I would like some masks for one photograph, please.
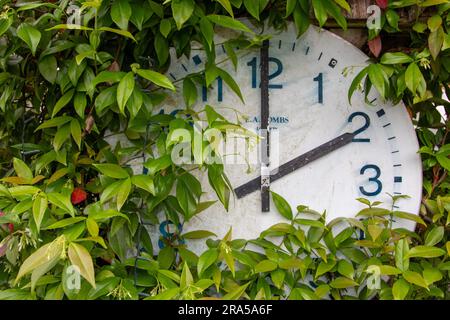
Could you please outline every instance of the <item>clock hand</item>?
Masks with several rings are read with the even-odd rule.
[[[261,99],[261,133],[264,137],[263,144],[261,150],[261,175],[260,179],[261,199],[261,212],[268,212],[270,209],[270,176],[269,167],[270,163],[269,156],[270,144],[269,146],[270,138],[268,127],[269,123],[269,49],[269,41],[264,39],[263,45],[260,51],[261,67],[260,75],[261,77],[261,87],[260,91]]]
[[[273,170],[270,176],[270,181],[275,181],[288,174],[326,155],[331,152],[340,148],[350,143],[355,135],[354,133],[345,133],[293,159],[278,167],[277,170]],[[238,198],[241,198],[254,191],[258,190],[260,187],[261,177],[258,177],[234,189],[235,193]]]

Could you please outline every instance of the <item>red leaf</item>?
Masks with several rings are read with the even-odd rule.
[[[85,201],[87,197],[87,193],[81,188],[75,188],[72,193],[71,196],[71,201],[73,205],[75,205]]]
[[[14,232],[14,225],[11,223],[9,223],[8,226],[9,232],[12,233]]]
[[[387,0],[376,0],[376,4],[382,9],[386,9],[388,5],[389,1]]]
[[[379,35],[373,39],[368,41],[368,45],[370,50],[375,57],[378,57],[380,54],[382,49],[382,45],[381,38]]]

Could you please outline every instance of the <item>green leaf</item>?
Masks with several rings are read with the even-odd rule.
[[[52,114],[52,118],[64,107],[70,102],[74,94],[75,90],[73,89],[71,89],[62,96],[56,103],[53,109]]]
[[[127,179],[123,180],[117,190],[117,209],[119,212],[126,201],[130,193],[132,185],[131,183],[131,179],[128,177]]]
[[[74,118],[67,116],[60,116],[62,117],[57,117],[46,121],[39,126],[37,127],[35,131],[41,130],[46,128],[57,127],[58,127],[72,120]]]
[[[36,52],[36,50],[41,38],[41,32],[32,26],[26,23],[22,23],[17,29],[17,33],[18,37],[24,41],[29,47],[30,48],[33,55],[34,56]]]
[[[170,20],[171,19],[162,19],[160,23],[160,32],[163,36],[163,37],[167,38],[172,28],[172,24]]]
[[[428,289],[428,285],[420,274],[416,272],[407,270],[403,274],[404,280],[405,278],[408,282],[424,288]]]
[[[381,63],[384,64],[392,65],[393,64],[397,64],[410,63],[414,61],[413,58],[402,52],[389,52],[382,55],[381,59]]]
[[[346,30],[347,28],[347,22],[339,7],[333,2],[330,0],[321,0],[324,2],[324,6],[326,9],[327,13],[331,15],[342,29]]]
[[[209,19],[205,16],[201,18],[199,24],[200,30],[207,43],[208,43],[209,49],[212,49],[212,47],[214,39],[214,29],[212,23],[208,20]]]
[[[408,293],[410,288],[410,286],[407,281],[406,282],[403,278],[399,278],[401,279],[396,280],[392,288],[392,293],[395,300],[404,300]]]
[[[22,277],[43,265],[57,258],[62,256],[65,240],[64,236],[58,236],[55,240],[40,247],[27,258],[20,267],[19,271],[13,284],[17,284]]]
[[[33,179],[33,175],[31,170],[23,161],[19,159],[14,157],[13,160],[13,166],[15,171],[17,175],[18,176],[25,179]]]
[[[442,19],[440,15],[436,14],[427,19],[427,23],[428,27],[432,33],[433,32],[436,31],[442,24]]]
[[[440,242],[443,239],[445,230],[443,226],[435,226],[427,235],[425,239],[425,243],[423,243],[427,246],[433,246]]]
[[[124,114],[126,104],[132,93],[134,89],[135,84],[134,75],[132,72],[128,72],[120,81],[117,88],[117,102],[121,113]]]
[[[367,75],[368,71],[368,67],[366,67],[362,69],[353,80],[349,88],[348,93],[348,99],[350,106],[351,104],[351,98],[356,90],[359,86],[364,77]]]
[[[392,212],[393,216],[396,217],[409,220],[414,221],[423,225],[426,226],[426,224],[418,215],[405,212],[397,211]]]
[[[348,278],[353,279],[354,277],[354,269],[352,263],[346,260],[340,260],[338,264],[338,272],[342,275]]]
[[[292,220],[293,215],[292,213],[292,209],[288,202],[282,197],[276,193],[272,191],[271,190],[272,198],[273,200],[278,212],[284,217],[289,220]]]
[[[396,267],[402,271],[404,271],[408,270],[409,266],[409,255],[408,257],[409,247],[406,239],[400,239],[396,245],[395,248],[395,263]]]
[[[96,221],[95,220],[91,218],[87,218],[86,221],[86,226],[90,235],[93,237],[97,237],[99,234],[99,227]]]
[[[356,216],[365,216],[370,217],[379,216],[383,216],[390,215],[391,212],[389,210],[381,208],[364,208],[366,209],[362,209]]]
[[[131,180],[134,185],[148,192],[153,195],[155,195],[155,188],[153,180],[150,176],[142,174],[143,175],[136,175],[132,176]]]
[[[95,273],[92,258],[88,250],[83,246],[73,242],[69,244],[68,252],[68,256],[72,264],[78,267],[80,272],[80,275],[84,277],[91,285],[94,289],[96,287],[95,280]]]
[[[138,41],[134,38],[134,37],[129,31],[123,30],[107,27],[101,27],[97,30],[104,31],[115,33],[131,39],[136,42]]]
[[[227,295],[224,295],[222,299],[225,300],[236,300],[240,298],[245,292],[246,288],[250,285],[251,281],[249,281],[249,282],[241,286],[240,286],[226,294]]]
[[[428,46],[431,54],[434,60],[436,60],[440,52],[444,42],[445,34],[445,33],[442,27],[441,26],[436,30],[432,32],[431,32],[428,38]]]
[[[436,247],[428,246],[417,246],[412,248],[411,248],[408,253],[408,257],[412,258],[412,257],[433,258],[441,256],[445,254],[447,252],[444,250]]]
[[[207,18],[212,22],[223,27],[246,32],[254,34],[255,33],[246,26],[246,25],[239,21],[229,17],[228,16],[218,15],[212,14],[214,15],[208,15]]]
[[[83,92],[77,92],[74,97],[74,103],[73,101],[75,111],[80,118],[84,118],[85,116],[85,110],[87,103],[86,94]]]
[[[90,218],[97,221],[106,220],[115,217],[121,217],[125,219],[129,222],[130,222],[129,218],[125,215],[117,211],[112,209],[108,209],[108,210],[99,211],[95,211],[91,213],[89,213],[89,218]]]
[[[94,167],[104,175],[113,178],[120,179],[124,179],[129,178],[127,171],[118,165],[116,164],[112,164],[109,163],[105,164],[93,164]]]
[[[222,79],[235,94],[240,98],[243,103],[245,103],[244,99],[239,86],[235,81],[229,74],[229,73],[224,70],[220,68],[216,68],[218,69],[218,74]]]
[[[217,249],[213,248],[203,252],[199,258],[197,266],[197,271],[200,278],[202,274],[202,273],[217,260],[219,254]]]
[[[150,159],[144,163],[144,166],[148,169],[148,173],[151,177],[152,176],[156,173],[167,168],[172,165],[172,161],[170,155],[165,155],[161,157],[156,159]]]
[[[263,260],[256,265],[254,269],[255,271],[255,273],[259,273],[268,272],[275,270],[277,267],[278,266],[276,262],[269,260]]]
[[[323,261],[320,262],[316,270],[315,278],[317,279],[319,277],[332,269],[333,269],[336,264],[336,261],[334,260],[328,260],[327,262]]]
[[[197,100],[198,92],[197,94],[197,89],[193,81],[188,77],[186,77],[183,81],[183,97],[187,108],[188,108],[195,104]]]
[[[73,218],[68,218],[60,220],[42,229],[45,230],[49,230],[63,228],[70,225],[71,225],[87,219],[84,217],[71,217]]]
[[[368,68],[368,75],[371,82],[375,87],[377,89],[381,96],[385,98],[387,95],[389,83],[388,77],[381,66],[377,64],[371,64]]]
[[[229,0],[215,0],[220,3],[225,10],[230,14],[230,16],[234,18],[234,16],[233,12],[232,7]],[[254,1],[256,2],[260,1],[258,0],[259,1]],[[245,1],[244,2],[245,4]]]
[[[79,123],[78,120],[74,119],[73,119],[70,124],[71,134],[79,149],[81,149],[81,128]]]
[[[325,23],[328,17],[324,5],[324,1],[322,0],[312,0],[313,10],[314,8],[314,14],[316,18],[319,23],[319,26],[322,27]]]
[[[407,88],[415,95],[418,90],[419,97],[420,96],[422,96],[426,89],[426,83],[424,78],[417,64],[415,62],[410,64],[406,70],[405,75],[405,80]]]
[[[71,125],[67,124],[58,129],[54,137],[53,144],[55,151],[58,152],[66,140],[70,138],[70,126]]]
[[[124,72],[104,71],[102,71],[95,77],[93,81],[93,85],[94,87],[98,85],[100,83],[107,82],[111,84],[118,82],[127,74]]]
[[[88,27],[77,24],[59,24],[50,28],[44,29],[47,31],[64,29],[75,30],[77,30],[92,31],[93,29]]]
[[[40,226],[44,216],[46,210],[48,206],[48,203],[47,198],[44,194],[40,193],[35,198],[33,202],[33,210],[32,208],[33,214],[33,218],[36,224],[37,230],[40,230]]]
[[[176,23],[178,30],[180,30],[184,23],[190,18],[194,11],[195,7],[195,2],[192,0],[172,0],[171,6],[172,10],[173,17]]]
[[[158,86],[169,89],[173,91],[177,90],[176,89],[172,83],[166,76],[159,73],[151,70],[137,69],[136,72],[138,75],[152,82]]]
[[[75,216],[75,210],[71,203],[70,198],[69,196],[66,196],[59,193],[48,193],[47,196],[49,202],[54,205],[68,213],[73,217]]]
[[[192,285],[193,283],[193,277],[191,272],[186,262],[184,262],[184,263],[180,280],[180,289],[183,290]]]
[[[194,231],[191,231],[186,233],[180,236],[186,239],[201,239],[209,237],[216,237],[218,236],[214,233],[206,230],[198,230]]]
[[[127,30],[128,28],[128,22],[132,14],[132,10],[128,0],[115,0],[112,5],[110,14],[112,19],[119,28],[123,30]]]
[[[331,281],[329,285],[333,288],[340,289],[344,289],[346,288],[358,286],[358,283],[351,279],[343,277],[339,277]]]
[[[117,86],[113,86],[103,90],[98,94],[95,100],[95,106],[97,114],[101,114],[105,108],[109,107],[110,106],[116,102],[117,90]]]
[[[55,82],[57,75],[57,61],[54,55],[48,55],[43,57],[39,60],[38,65],[39,71],[44,78],[49,82],[53,84]]]

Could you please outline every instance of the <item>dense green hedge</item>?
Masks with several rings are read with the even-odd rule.
[[[382,8],[382,29],[368,31],[373,62],[357,76],[349,91],[349,99],[361,81],[367,92],[373,87],[389,100],[405,102],[417,128],[424,165],[424,197],[420,216],[381,209],[363,199],[369,208],[357,213],[362,219],[341,219],[326,223],[322,215],[300,205],[295,210],[275,193],[273,199],[281,215],[291,221],[273,226],[254,240],[232,239],[231,232],[220,240],[208,240],[209,249],[198,257],[179,241],[168,243],[155,257],[148,232],[139,224],[143,218],[157,223],[156,211],[166,210],[172,220],[187,220],[210,204],[200,200],[202,186],[186,169],[171,162],[168,149],[160,147],[174,128],[192,129],[189,122],[207,116],[208,127],[221,128],[233,125],[207,106],[202,114],[189,109],[196,101],[196,87],[209,84],[219,72],[227,85],[239,95],[240,91],[233,79],[215,65],[214,27],[224,27],[242,31],[238,41],[248,47],[260,45],[263,38],[252,33],[237,17],[247,17],[256,25],[266,22],[281,30],[293,19],[300,36],[312,22],[324,27],[329,17],[344,29],[348,26],[343,11],[351,9],[345,0],[201,0],[142,0],[26,2],[0,0],[0,118],[0,210],[0,299],[138,299],[141,292],[153,299],[216,297],[262,299],[333,299],[360,298],[399,299],[448,298],[450,244],[448,230],[450,220],[448,118],[450,104],[442,96],[450,93],[448,82],[450,70],[449,2],[440,0],[376,1]],[[208,58],[204,73],[190,75],[180,88],[192,119],[156,114],[157,107],[175,86],[164,74],[170,64],[169,48],[174,47],[178,56],[190,55],[192,40],[202,45]],[[227,207],[231,188],[219,164],[203,164],[196,169],[206,172],[219,201]],[[135,175],[126,165],[129,161],[151,151],[156,145],[163,156],[147,158],[148,173]],[[411,46],[382,51],[383,40],[398,32],[406,33]],[[409,30],[398,30],[398,8],[414,9],[419,14]],[[132,146],[111,148],[104,138],[111,132],[124,132]],[[417,232],[391,228],[389,221],[394,216],[418,222]],[[78,266],[82,276],[81,289],[71,289],[71,265]],[[144,259],[137,261],[128,255],[139,241]],[[370,284],[378,273],[382,275],[379,289],[373,289]],[[79,20],[76,16],[73,5],[82,9]],[[257,252],[248,248],[248,244],[261,248]],[[445,116],[438,112],[437,106],[443,106]],[[338,223],[343,231],[332,233]],[[265,238],[279,237],[275,244]],[[365,239],[359,240],[360,230],[366,234]],[[176,197],[169,193],[176,184]],[[234,51],[228,50],[229,57],[233,60]]]

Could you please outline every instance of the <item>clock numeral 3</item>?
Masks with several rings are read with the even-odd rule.
[[[256,88],[257,86],[257,72],[258,66],[257,61],[257,57],[252,58],[246,65],[251,67],[252,78],[251,82],[252,84],[252,88]],[[276,65],[276,70],[272,73],[269,76],[269,81],[274,79],[280,75],[282,75],[281,74],[283,70],[283,66],[282,62],[278,59],[274,57],[269,57],[269,63],[275,63]],[[280,89],[284,88],[282,84],[270,84],[269,82],[269,89]]]
[[[351,123],[355,117],[361,117],[365,120],[364,125],[355,131],[354,132],[355,138],[353,138],[352,142],[370,142],[370,139],[368,138],[356,138],[356,134],[357,135],[366,130],[370,125],[370,119],[368,115],[366,113],[362,112],[355,112],[351,114],[348,119],[348,123]]]
[[[359,189],[363,195],[368,196],[375,196],[379,194],[382,190],[382,182],[378,179],[381,175],[381,171],[379,167],[375,165],[371,164],[370,164],[363,166],[360,171],[360,175],[364,175],[367,170],[372,170],[376,171],[374,176],[369,178],[368,181],[374,183],[377,187],[375,191],[371,191],[371,192],[365,190],[364,187],[360,186]]]

